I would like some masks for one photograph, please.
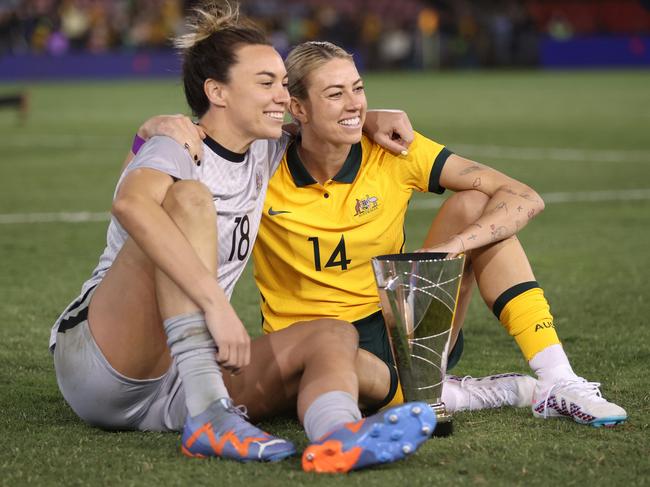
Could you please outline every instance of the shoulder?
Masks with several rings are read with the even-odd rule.
[[[177,178],[186,179],[190,177],[194,167],[194,163],[188,151],[173,139],[165,136],[154,136],[144,144],[136,156],[127,168],[127,172],[137,168],[147,168],[156,169],[169,174]]]

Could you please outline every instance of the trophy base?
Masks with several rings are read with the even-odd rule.
[[[453,420],[451,415],[447,412],[444,403],[435,403],[429,405],[434,411],[436,413],[437,421],[433,434],[434,437],[445,437],[453,435]]]
[[[437,423],[433,433],[433,437],[447,437],[453,435],[453,420],[450,419],[446,421],[441,421]]]

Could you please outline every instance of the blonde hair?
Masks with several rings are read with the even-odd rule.
[[[307,92],[308,88],[307,81],[308,75],[313,71],[332,59],[345,59],[352,60],[352,55],[342,48],[332,43],[323,41],[308,41],[297,46],[291,50],[285,61],[288,77],[288,88],[290,95],[299,99],[304,100],[308,97]]]
[[[183,59],[183,83],[187,101],[194,114],[200,118],[209,110],[210,104],[203,87],[205,80],[210,79],[224,83],[230,82],[230,69],[237,61],[236,51],[240,47],[247,45],[271,45],[262,29],[251,21],[240,16],[238,4],[223,0],[219,1],[212,0],[201,2],[193,11],[193,15],[187,21],[188,32],[174,39],[174,45],[181,50]]]

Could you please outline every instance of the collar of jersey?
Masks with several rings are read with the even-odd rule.
[[[206,135],[206,137],[203,141],[211,150],[219,156],[231,162],[239,163],[244,161],[247,153],[238,153],[231,151],[220,144],[210,137]]]
[[[289,146],[287,150],[287,163],[293,179],[297,187],[302,187],[318,183],[309,173],[304,166],[298,154],[298,147],[302,138],[298,136]],[[360,142],[351,146],[350,151],[343,165],[339,171],[332,179],[334,181],[350,184],[354,182],[362,161],[362,147]]]

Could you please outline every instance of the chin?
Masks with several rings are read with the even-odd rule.
[[[358,132],[348,133],[344,138],[344,139],[343,143],[350,144],[355,144],[361,141],[362,135],[362,131],[363,130],[359,129]]]
[[[282,125],[278,125],[275,127],[264,127],[261,131],[260,129],[261,134],[256,138],[265,139],[279,139],[282,135]]]

